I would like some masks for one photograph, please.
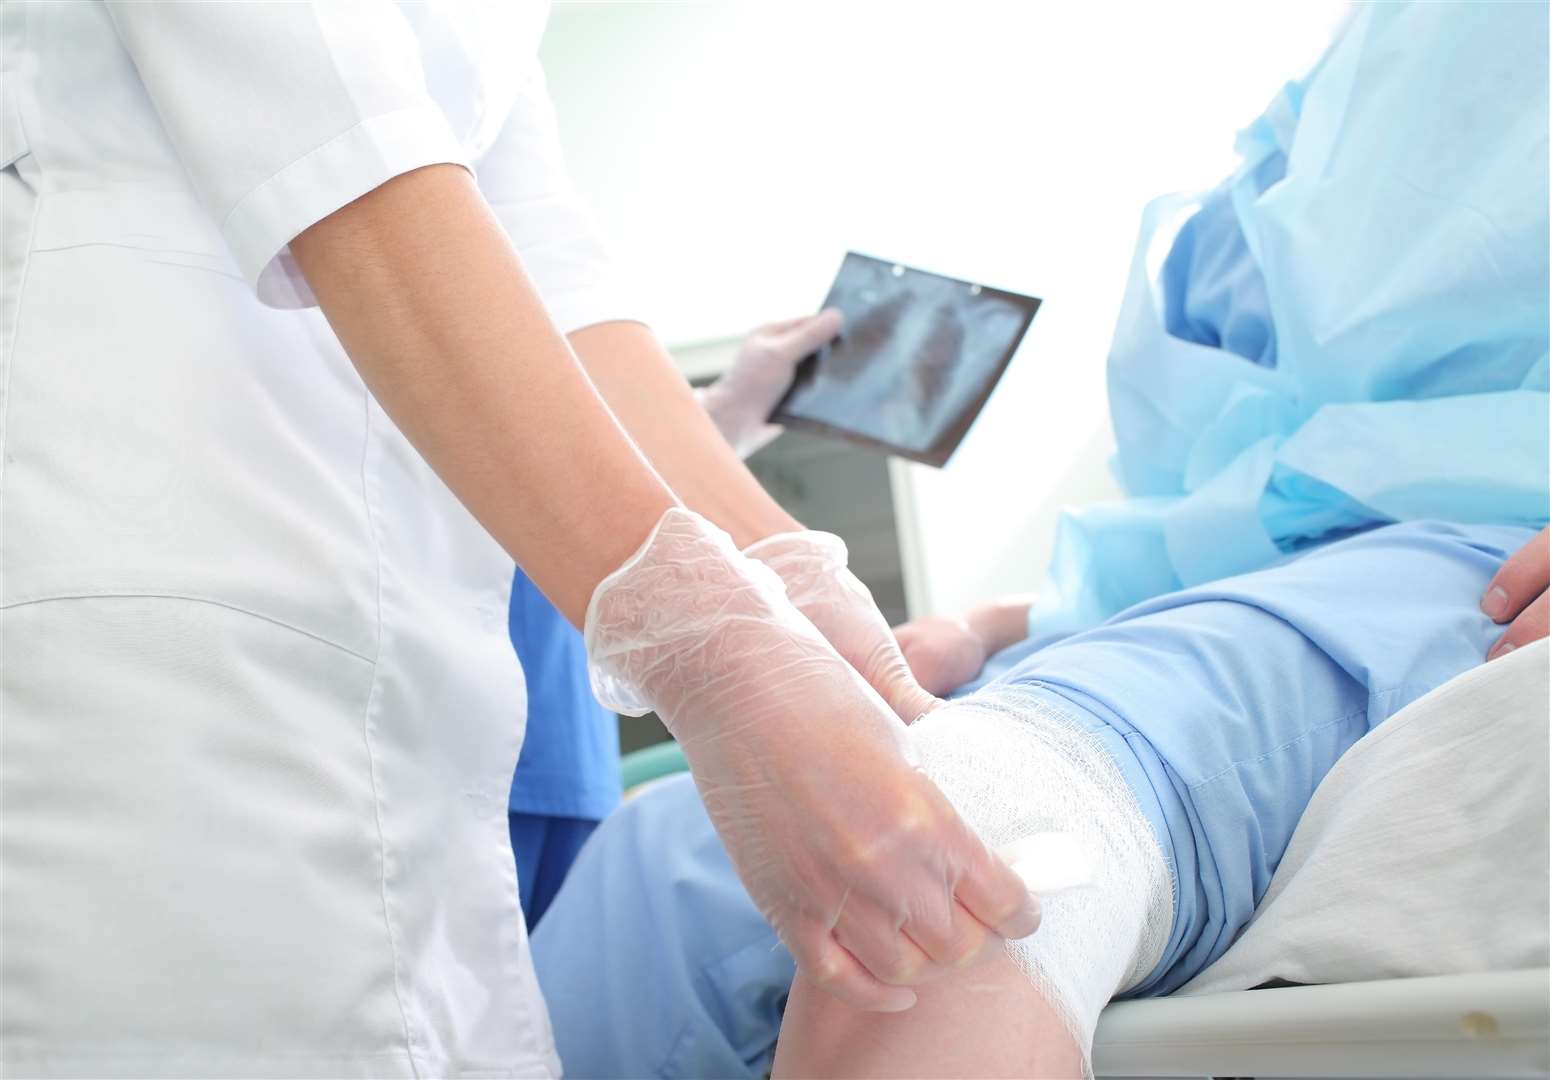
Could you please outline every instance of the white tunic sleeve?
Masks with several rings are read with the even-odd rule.
[[[384,0],[356,3],[147,3],[124,0],[110,5],[114,22],[194,186],[220,228],[241,269],[263,302],[278,307],[307,307],[316,302],[287,250],[290,240],[315,222],[397,175],[432,163],[468,163],[445,117],[427,91],[417,38],[394,5]]]
[[[620,320],[645,321],[633,300],[627,296],[613,267],[594,217],[574,187],[564,163],[554,113],[541,70],[535,62],[523,77],[501,131],[492,146],[474,163],[479,185],[532,276],[549,313],[563,334],[601,322]]]

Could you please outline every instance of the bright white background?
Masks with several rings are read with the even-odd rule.
[[[1207,187],[1231,170],[1233,134],[1318,55],[1343,7],[1331,0],[1236,2],[765,3],[557,3],[541,50],[572,174],[589,197],[650,321],[671,346],[732,336],[759,322],[816,309],[847,247],[1040,296],[1046,304],[993,399],[947,469],[896,469],[895,484],[916,526],[902,538],[917,572],[910,581],[912,609],[952,611],[996,593],[1038,586],[1059,504],[1105,495],[1103,365],[1142,205],[1164,191]]]

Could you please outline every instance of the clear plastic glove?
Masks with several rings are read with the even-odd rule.
[[[914,1004],[913,985],[967,963],[1004,938],[1024,937],[1038,926],[1038,903],[1015,873],[989,851],[906,755],[904,728],[857,673],[789,602],[775,574],[737,552],[729,537],[694,513],[676,508],[668,512],[640,550],[597,587],[587,612],[586,633],[594,691],[605,705],[635,715],[654,707],[682,746],[711,817],[751,897],[796,957],[803,974],[855,1007],[895,1012]]]
[[[790,386],[797,363],[837,337],[844,322],[838,309],[829,308],[815,315],[759,327],[745,338],[730,370],[710,386],[697,392],[702,405],[728,443],[744,458],[765,446],[781,432],[781,426],[768,423],[767,418]]]
[[[864,584],[847,568],[848,552],[843,540],[830,533],[810,531],[777,534],[749,546],[744,553],[772,568],[783,581],[790,601],[813,623],[841,655],[860,673],[907,725],[942,703],[918,683],[893,633]]]

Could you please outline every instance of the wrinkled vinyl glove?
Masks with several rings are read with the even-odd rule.
[[[728,443],[745,459],[770,442],[783,430],[780,426],[766,422],[769,415],[789,388],[798,362],[836,338],[844,322],[840,311],[831,308],[812,316],[763,326],[750,333],[741,345],[731,368],[713,384],[697,392],[700,402]]]
[[[906,988],[967,962],[1002,939],[1026,936],[1037,927],[1038,905],[1018,876],[990,852],[905,754],[905,729],[858,674],[789,602],[775,573],[740,554],[725,534],[691,511],[669,509],[641,549],[595,589],[585,626],[594,692],[605,705],[635,715],[654,707],[685,752],[710,816],[751,896],[809,978],[855,1007],[889,1011],[909,1008],[915,995]]]
[[[836,650],[874,688],[907,725],[942,703],[919,685],[893,633],[865,585],[847,567],[848,552],[843,541],[831,533],[808,531],[777,534],[750,545],[743,553],[773,569],[783,581],[790,601],[819,629]]]

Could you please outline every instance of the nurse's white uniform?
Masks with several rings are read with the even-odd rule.
[[[520,917],[504,812],[526,704],[505,621],[511,563],[424,464],[365,390],[289,260],[286,244],[301,230],[394,175],[438,161],[471,164],[564,331],[618,316],[594,232],[569,193],[535,56],[545,5],[5,3],[3,13],[0,511],[0,646],[3,652],[3,803],[0,807],[4,1075],[543,1076],[559,1072]]]

